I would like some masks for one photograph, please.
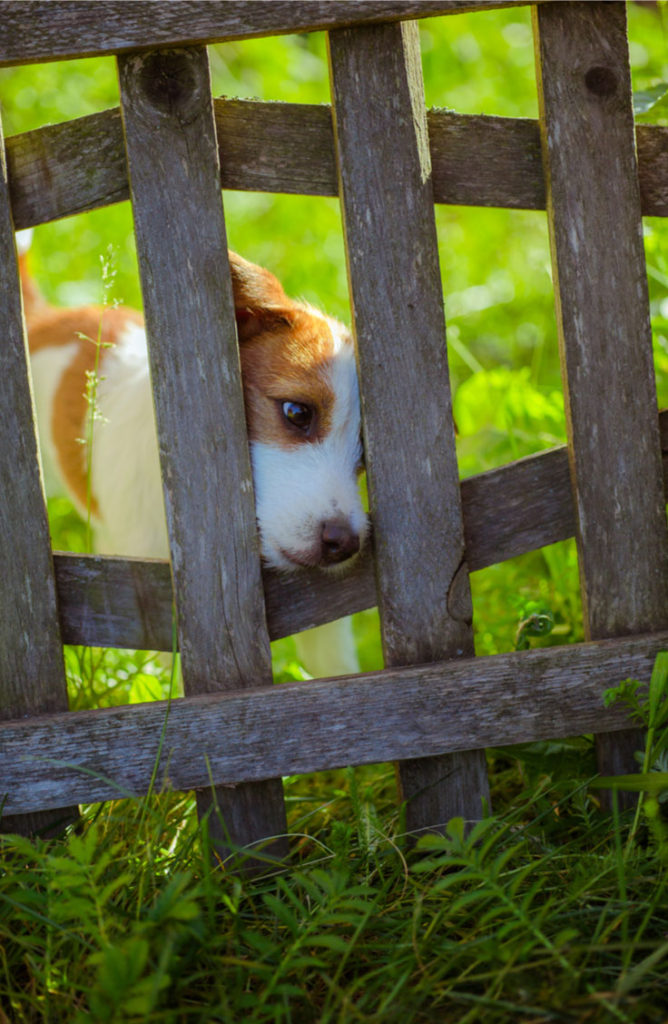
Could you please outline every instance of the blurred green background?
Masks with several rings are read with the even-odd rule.
[[[564,420],[546,219],[545,213],[437,206],[436,215],[446,307],[447,333],[463,477],[564,442]],[[530,10],[526,7],[424,20],[420,24],[427,104],[461,112],[536,118],[537,103]],[[339,201],[319,198],[225,192],[224,201],[230,247],[277,272],[289,294],[306,299],[350,321]],[[550,612],[556,627],[541,643],[571,642],[583,637],[574,545],[569,541],[473,574],[477,652],[484,654],[513,649],[518,623],[537,610]],[[141,305],[129,203],[37,228],[33,245],[32,269],[48,299],[60,305],[102,300],[102,261],[110,260],[115,271],[114,298],[135,306]],[[317,34],[228,43],[210,48],[214,95],[316,103],[330,102],[325,36]],[[10,135],[118,105],[115,60],[102,58],[0,70],[0,96],[5,134]],[[630,52],[640,120],[667,124],[668,24],[665,6],[629,5]],[[668,226],[659,218],[647,218],[645,228],[659,403],[668,406]],[[364,613],[356,622],[364,668],[380,666],[376,615]],[[55,546],[80,548],[81,539],[69,508],[53,502]],[[276,649],[287,673],[293,654],[289,642]]]

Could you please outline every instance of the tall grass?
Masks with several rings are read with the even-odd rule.
[[[96,1022],[191,1021],[307,1022],[374,1021],[664,1021],[668,1010],[665,975],[668,925],[665,872],[649,833],[639,832],[624,852],[629,823],[602,815],[582,780],[558,786],[547,776],[467,834],[462,821],[452,820],[445,836],[426,836],[410,851],[395,830],[397,818],[387,803],[387,770],[355,769],[343,774],[325,797],[321,779],[286,783],[294,848],[290,863],[251,883],[211,864],[205,823],[196,825],[192,798],[162,793],[136,805],[126,802],[85,809],[82,827],[56,843],[4,837],[1,844],[0,908],[0,1020]]]

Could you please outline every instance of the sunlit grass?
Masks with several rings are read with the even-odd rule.
[[[487,819],[467,835],[455,818],[443,837],[427,836],[413,850],[406,846],[392,802],[392,771],[379,768],[325,774],[326,778],[285,780],[292,851],[289,863],[250,883],[211,862],[205,823],[197,826],[192,797],[164,794],[139,803],[119,802],[85,809],[82,830],[54,843],[7,837],[0,841],[0,1004],[11,1021],[300,1021],[509,1021],[513,1020],[662,1021],[668,1008],[664,982],[668,904],[656,846],[642,832],[623,855],[629,824],[601,814],[581,778],[554,782],[544,773],[532,781],[531,791],[510,799],[501,817]]]

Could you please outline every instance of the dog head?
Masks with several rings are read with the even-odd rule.
[[[328,569],[342,565],[358,554],[369,528],[357,485],[362,466],[359,394],[353,342],[345,326],[303,303],[288,299],[279,281],[269,272],[230,252],[230,257],[258,523],[263,557],[268,565],[285,570],[315,566]]]

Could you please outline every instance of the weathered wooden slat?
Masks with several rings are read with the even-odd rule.
[[[643,216],[668,216],[668,128],[660,126],[636,125],[635,129],[641,211]]]
[[[171,624],[172,590],[168,563],[56,553],[55,566],[62,635],[64,643],[171,651],[172,641]],[[562,447],[523,459],[504,467],[461,481],[467,560],[472,571],[575,535],[575,522],[566,447]],[[292,575],[264,570],[263,583],[270,639],[276,639],[376,605],[376,593],[372,549],[369,545],[351,572],[338,576],[316,572]],[[665,495],[668,501],[668,409],[659,419],[662,434]]]
[[[545,209],[545,193],[538,123],[531,119],[516,119],[478,115],[462,115],[447,111],[429,110],[428,117],[434,199],[437,203],[531,209]]]
[[[550,228],[557,295],[557,309],[566,398],[569,451],[577,514],[576,527],[586,633],[591,639],[664,628],[668,622],[668,545],[659,435],[655,413],[656,394],[637,170],[624,3],[549,4],[535,12],[540,99]],[[602,740],[598,760],[604,774],[619,768],[624,757],[610,754],[610,742]],[[628,770],[633,770],[632,751],[638,744],[632,733],[627,746]]]
[[[238,100],[216,99],[214,103],[216,127],[221,159],[222,182],[223,188],[257,191],[333,196],[338,195],[338,187],[331,110],[330,105],[300,104],[254,101]]]
[[[382,641],[386,666],[396,666],[464,656],[473,653],[472,609],[466,560],[446,350],[442,297],[417,26],[413,23],[338,30],[329,35],[330,66],[346,249],[361,382],[366,460],[374,535]],[[440,826],[456,815],[479,817],[488,789],[484,752],[464,751],[398,767],[409,831]]]
[[[124,647],[143,650],[171,651],[173,645],[172,628],[172,583],[170,566],[167,561],[132,560],[93,555],[81,555],[55,552],[54,557],[62,639],[63,643],[101,647]]]
[[[129,194],[120,113],[114,109],[8,138],[8,159],[14,219],[18,228],[28,227],[127,199]],[[221,185],[227,189],[335,196],[338,192],[331,112],[328,106],[217,99],[214,106],[221,161]],[[495,205],[523,208],[545,208],[538,125],[536,121],[459,115],[443,111],[428,111],[428,118],[436,203]]]
[[[29,3],[6,0],[2,6],[2,38],[0,42],[0,66],[144,50],[151,48],[210,43],[225,40],[330,29],[338,25],[359,24],[418,18],[519,5],[517,0],[361,0],[253,0],[226,0],[222,4],[197,0],[171,0],[166,4],[158,5],[148,0],[94,0],[59,0],[58,4],[36,0]]]
[[[221,683],[236,688],[271,682],[271,659],[264,612],[254,507],[229,264],[219,182],[220,177],[206,49],[194,48],[118,58],[121,98],[159,438],[184,689],[188,695],[208,692]],[[209,826],[220,847],[248,845],[286,832],[281,779],[217,791],[214,799],[223,816],[212,815]],[[200,798],[200,810],[210,801],[207,793]],[[274,852],[285,849],[282,841],[275,844]]]
[[[56,593],[45,503],[40,475],[17,264],[3,141],[0,129],[0,403],[0,719],[67,710],[67,692],[56,602]],[[1,829],[22,832],[41,832],[53,830],[63,818],[70,821],[77,813],[74,807],[65,813],[28,815],[10,819],[3,816]]]
[[[7,157],[13,216],[18,230],[129,199],[129,190],[120,109],[114,109],[30,131],[7,139]]]
[[[647,685],[656,654],[668,644],[668,632],[652,635],[387,670],[379,673],[174,700],[169,708],[162,702],[41,717],[33,720],[0,723],[0,744],[7,755],[0,764],[0,797],[7,792],[9,809],[58,807],[65,801],[91,802],[121,796],[137,796],[146,793],[157,753],[161,730],[167,713],[167,729],[156,779],[179,790],[206,785],[209,768],[216,784],[261,779],[265,773],[287,775],[358,764],[409,758],[417,752],[434,755],[467,747],[525,742],[581,734],[602,727],[619,731],[626,727],[625,711],[618,705],[605,709],[602,696],[605,689],[630,676]]]
[[[15,227],[25,228],[125,200],[129,194],[120,112],[118,108],[7,138],[7,157]],[[221,184],[225,189],[331,196],[339,194],[330,107],[326,106],[215,99],[214,108],[221,162]],[[460,114],[430,109],[428,119],[434,198],[436,203],[528,209],[545,209],[545,195],[538,121]],[[653,126],[636,127],[642,211],[644,215],[668,216],[668,128]]]

